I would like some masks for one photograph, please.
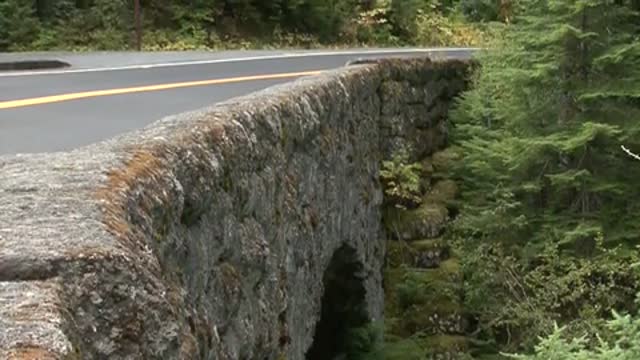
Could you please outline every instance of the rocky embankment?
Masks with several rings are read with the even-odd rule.
[[[385,352],[388,359],[434,359],[443,360],[468,358],[469,341],[465,335],[468,327],[463,308],[463,277],[459,262],[446,239],[447,225],[457,212],[451,203],[458,194],[458,184],[449,177],[449,167],[457,158],[455,150],[447,149],[435,153],[413,164],[419,178],[420,198],[413,206],[403,206],[388,200],[384,214],[384,221],[389,239],[387,245],[387,256],[384,274],[385,308]]]

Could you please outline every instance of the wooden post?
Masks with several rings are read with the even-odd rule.
[[[142,46],[142,34],[141,13],[140,0],[134,0],[134,19],[135,23],[136,49],[141,52]]]

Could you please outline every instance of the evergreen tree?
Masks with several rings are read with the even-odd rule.
[[[541,317],[570,318],[569,308],[597,307],[599,299],[591,295],[576,299],[533,299],[535,290],[525,277],[544,264],[544,254],[591,259],[586,263],[567,260],[565,269],[557,271],[558,279],[586,264],[598,262],[603,252],[616,246],[633,251],[640,238],[640,185],[640,169],[620,148],[621,143],[640,150],[640,19],[636,0],[524,0],[521,7],[525,10],[506,30],[496,46],[481,57],[482,68],[477,77],[474,89],[464,96],[455,112],[456,135],[466,153],[462,174],[465,178],[465,209],[457,227],[463,235],[484,242],[495,262],[513,255],[519,275],[513,280],[522,290],[507,289],[509,285],[496,274],[493,285],[504,289],[503,297],[491,302],[497,309],[509,302],[530,302],[530,315],[540,308]],[[484,319],[496,326],[511,326],[506,319]],[[634,284],[618,284],[615,272],[609,272],[611,286],[634,286]],[[594,279],[584,282],[585,286],[596,286],[601,279]],[[551,286],[554,279],[542,274],[548,283],[539,286]],[[619,299],[619,303],[607,303],[613,306],[626,303],[626,299]],[[474,278],[484,286],[488,280]]]
[[[20,45],[27,45],[34,40],[37,35],[39,23],[32,5],[32,1],[16,0],[4,1],[0,2],[0,51],[4,51],[14,49]]]

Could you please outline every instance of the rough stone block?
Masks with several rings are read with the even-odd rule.
[[[62,355],[68,358],[74,357],[73,346],[60,326],[66,326],[68,319],[63,310],[64,309],[60,295],[62,288],[58,278],[44,281],[28,281],[0,282],[0,359],[57,359]]]

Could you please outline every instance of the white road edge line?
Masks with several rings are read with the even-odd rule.
[[[17,72],[0,73],[0,77],[34,76],[37,75],[53,75],[83,73],[114,71],[145,69],[150,69],[164,67],[171,67],[225,63],[256,61],[280,59],[307,57],[339,56],[344,55],[364,55],[387,54],[393,53],[397,54],[416,53],[431,53],[446,52],[469,51],[478,50],[475,48],[410,48],[406,49],[390,49],[354,51],[331,51],[319,52],[291,53],[235,58],[202,60],[149,64],[140,64],[124,66],[81,69]]]

